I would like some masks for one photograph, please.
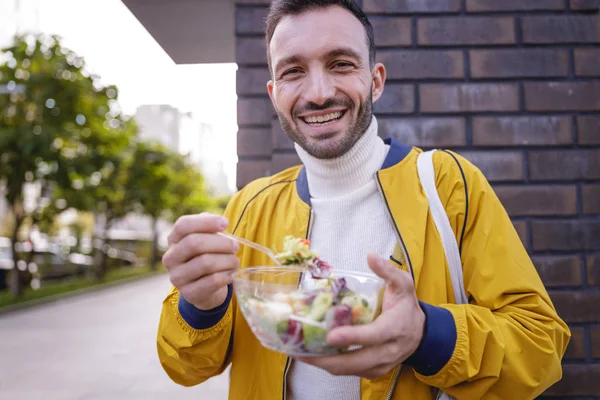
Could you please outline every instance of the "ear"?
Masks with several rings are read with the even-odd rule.
[[[372,92],[373,102],[377,101],[383,93],[386,79],[386,71],[384,65],[378,62],[374,67],[372,74],[373,83],[372,88]]]
[[[274,84],[273,80],[269,80],[267,83],[267,89],[270,99],[274,108],[276,105],[274,97]]]

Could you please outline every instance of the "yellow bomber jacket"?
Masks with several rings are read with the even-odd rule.
[[[561,361],[570,338],[569,328],[559,317],[508,215],[483,174],[471,163],[453,152],[439,151],[434,154],[436,186],[459,244],[464,275],[464,286],[470,303],[465,305],[455,305],[451,280],[440,237],[435,227],[417,173],[416,161],[421,149],[404,145],[392,139],[385,140],[391,146],[386,160],[375,177],[397,234],[397,246],[390,258],[398,267],[411,273],[415,282],[416,292],[427,317],[425,337],[410,362],[375,380],[361,379],[361,400],[434,400],[438,388],[458,399],[533,399],[562,377]],[[222,372],[231,364],[229,400],[286,400],[287,373],[293,360],[261,346],[252,333],[237,307],[236,298],[230,287],[228,298],[222,306],[210,311],[198,311],[173,288],[164,300],[157,336],[157,348],[161,364],[172,380],[184,386],[196,385]],[[271,248],[279,248],[285,236],[310,237],[312,214],[305,169],[298,165],[270,177],[258,179],[234,195],[225,213],[230,222],[229,231]],[[264,255],[242,245],[238,254],[242,267],[272,264]]]

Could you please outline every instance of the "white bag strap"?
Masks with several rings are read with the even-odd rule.
[[[455,300],[457,304],[467,304],[468,300],[464,289],[462,265],[460,254],[456,238],[450,224],[449,219],[439,197],[436,186],[435,179],[435,174],[433,162],[433,155],[436,150],[431,150],[420,154],[417,160],[417,167],[420,180],[425,194],[428,200],[431,213],[436,227],[440,235],[443,247],[448,264],[454,292]]]
[[[431,213],[436,227],[440,235],[445,255],[448,262],[449,268],[455,300],[457,304],[464,304],[468,303],[463,282],[462,264],[458,245],[448,217],[439,197],[436,186],[433,159],[433,155],[437,150],[430,150],[432,151],[423,152],[418,156],[417,163],[418,174],[425,194],[428,200]],[[439,400],[450,400],[455,399],[451,396],[441,391],[440,391],[436,399]]]

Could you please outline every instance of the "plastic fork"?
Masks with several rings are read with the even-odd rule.
[[[274,262],[279,266],[282,265],[277,258],[275,254],[272,250],[266,247],[251,241],[226,232],[218,232],[219,235],[229,238],[231,240],[236,241],[247,246],[255,249],[265,254]]]

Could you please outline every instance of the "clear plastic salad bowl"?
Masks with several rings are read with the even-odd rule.
[[[326,343],[327,334],[332,329],[339,326],[364,324],[373,321],[380,312],[385,282],[375,275],[356,272],[333,270],[328,278],[314,279],[307,269],[290,266],[280,267],[258,267],[239,269],[234,275],[234,288],[240,310],[255,336],[264,347],[292,356],[317,356],[334,354],[350,350],[346,348],[333,348]]]

